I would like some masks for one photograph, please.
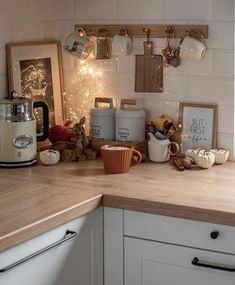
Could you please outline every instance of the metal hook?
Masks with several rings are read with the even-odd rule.
[[[167,37],[171,37],[172,34],[174,34],[174,27],[172,26],[167,26],[166,31],[165,29],[165,33],[169,36]]]
[[[144,27],[143,32],[146,33],[147,37],[147,43],[149,43],[150,39],[150,29],[149,28],[145,28]]]

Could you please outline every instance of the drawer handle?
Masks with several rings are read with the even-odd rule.
[[[72,230],[67,230],[64,237],[61,239],[31,254],[9,265],[1,269],[0,268],[0,273],[5,273],[5,272],[10,270],[40,255],[63,244],[73,239],[78,235],[77,232],[71,231]]]
[[[219,270],[231,272],[235,272],[235,268],[230,266],[225,266],[217,264],[213,264],[205,262],[200,262],[198,258],[196,257],[194,257],[193,261],[192,259],[192,264],[195,266],[203,267]]]
[[[219,232],[217,231],[213,231],[210,233],[210,237],[213,239],[217,239],[218,235],[219,237]]]

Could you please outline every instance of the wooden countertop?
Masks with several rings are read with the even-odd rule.
[[[184,218],[235,226],[235,162],[230,162],[221,166],[214,166],[208,170],[193,170],[180,172],[168,163],[159,164],[145,163],[132,168],[130,174],[112,175],[105,174],[101,161],[86,161],[75,163],[61,163],[55,166],[48,167],[39,165],[31,168],[5,169],[0,169],[0,251],[8,248],[66,222],[89,212],[102,205],[113,207]]]

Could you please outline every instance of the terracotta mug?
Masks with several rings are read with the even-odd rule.
[[[130,168],[130,166],[133,166],[138,164],[142,161],[142,157],[141,153],[136,150],[131,146],[129,145],[123,144],[117,145],[105,145],[101,147],[101,153],[104,166],[105,172],[113,174],[118,174],[125,173],[129,172]],[[133,155],[137,157],[137,161],[133,162],[132,159]]]

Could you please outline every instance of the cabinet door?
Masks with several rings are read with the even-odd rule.
[[[58,241],[62,241],[67,230],[77,233],[77,236],[68,240],[67,242],[63,242],[56,247],[46,251],[15,267],[0,274],[0,284],[3,285],[88,285],[103,285],[103,229],[102,225],[103,221],[103,210],[100,208],[90,214],[79,218],[35,238],[20,245],[10,249],[0,254],[0,267],[1,269],[17,261],[51,245]]]
[[[200,267],[192,264],[192,260],[196,257],[204,264],[215,265],[219,265],[228,268],[235,267],[235,256],[206,251],[174,245],[155,242],[133,238],[125,237],[125,285],[196,285],[200,284],[205,285],[235,285],[235,272],[227,272],[222,270]]]

